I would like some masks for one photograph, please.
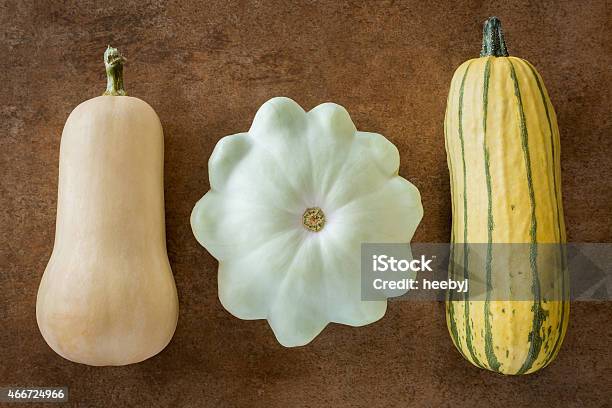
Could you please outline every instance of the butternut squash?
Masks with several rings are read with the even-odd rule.
[[[157,354],[169,343],[175,330],[178,314],[178,302],[176,288],[166,252],[163,185],[164,142],[160,120],[152,108],[142,100],[127,96],[123,87],[123,58],[116,49],[109,46],[104,55],[108,81],[104,95],[83,102],[70,114],[62,134],[60,154],[56,233],[53,251],[39,287],[36,310],[37,320],[42,335],[52,349],[68,360],[95,366],[122,365],[139,362]]]

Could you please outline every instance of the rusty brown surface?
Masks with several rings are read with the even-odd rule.
[[[272,96],[288,95],[307,109],[330,100],[345,105],[359,129],[380,132],[396,144],[401,152],[401,174],[420,188],[426,213],[414,240],[441,243],[449,238],[449,187],[444,150],[442,121],[452,72],[462,62],[479,54],[482,21],[492,14],[502,18],[510,53],[530,60],[542,74],[558,114],[562,143],[563,194],[569,239],[576,242],[612,242],[612,152],[610,120],[610,51],[609,5],[605,0],[585,2],[453,2],[455,6],[418,1],[350,2],[221,1],[147,2],[117,1],[111,6],[89,1],[42,2],[0,1],[0,115],[0,386],[69,386],[73,406],[343,407],[438,406],[603,406],[611,400],[612,303],[574,303],[567,338],[557,361],[538,374],[508,379],[470,366],[454,349],[446,330],[443,304],[395,302],[381,321],[363,328],[331,325],[307,347],[287,350],[277,343],[265,321],[241,321],[226,313],[216,296],[216,262],[193,238],[188,221],[192,207],[208,188],[207,160],[216,142],[224,135],[247,130],[257,108]],[[163,353],[138,365],[115,368],[96,368],[70,363],[52,352],[38,332],[34,314],[37,286],[53,246],[60,133],[68,114],[79,102],[100,94],[104,88],[102,53],[107,43],[119,47],[129,60],[125,80],[128,92],[151,103],[162,120],[166,139],[165,185],[168,249],[179,293],[181,313],[174,339]]]

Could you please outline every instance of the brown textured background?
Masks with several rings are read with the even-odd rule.
[[[612,183],[610,3],[605,1],[567,2],[468,2],[394,1],[353,2],[223,1],[146,2],[116,1],[111,5],[87,1],[0,1],[0,192],[0,386],[69,386],[72,406],[342,407],[439,406],[609,406],[612,396],[612,303],[575,303],[564,347],[555,363],[538,374],[508,379],[470,366],[453,348],[445,326],[443,304],[392,302],[384,320],[360,329],[331,325],[307,347],[287,350],[278,344],[265,321],[240,321],[222,309],[216,294],[216,261],[193,239],[188,220],[193,205],[208,188],[207,160],[217,140],[225,135],[247,130],[258,107],[269,98],[284,94],[308,109],[328,100],[345,105],[359,129],[383,133],[400,148],[402,160],[400,173],[420,188],[426,213],[414,240],[424,242],[448,241],[450,209],[442,123],[450,79],[456,66],[479,53],[482,21],[491,14],[501,17],[511,54],[530,60],[543,76],[558,114],[561,133],[564,203],[570,241],[612,242]],[[39,334],[35,319],[35,293],[53,245],[60,135],[67,116],[79,102],[100,94],[105,86],[101,57],[107,42],[119,47],[129,59],[125,83],[130,94],[150,102],[162,120],[166,139],[165,183],[168,250],[180,297],[181,315],[173,341],[161,354],[142,363],[121,368],[96,368],[70,363],[53,353]]]

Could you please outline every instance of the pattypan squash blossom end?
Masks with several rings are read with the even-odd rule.
[[[386,311],[386,301],[361,301],[361,243],[409,243],[423,215],[420,195],[416,187],[398,175],[399,155],[397,148],[382,135],[357,131],[347,111],[335,103],[324,103],[307,112],[289,98],[273,98],[259,109],[248,132],[224,137],[218,143],[209,160],[210,190],[196,204],[190,217],[195,238],[219,261],[218,292],[221,303],[231,314],[242,319],[267,319],[278,341],[287,348],[308,344],[331,322],[361,327],[380,319]]]
[[[321,209],[316,207],[309,208],[304,212],[303,219],[303,225],[309,230],[314,232],[318,232],[324,227],[325,223],[325,215]]]

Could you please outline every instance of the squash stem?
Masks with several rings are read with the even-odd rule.
[[[120,53],[118,49],[114,48],[109,45],[104,53],[104,60],[107,78],[107,85],[106,90],[102,95],[121,96],[126,96],[127,94],[124,88],[123,77],[123,66],[126,60]]]
[[[494,56],[497,57],[508,57],[509,55],[506,46],[500,20],[496,17],[491,17],[485,21],[483,29],[483,34],[482,47],[480,57]]]

